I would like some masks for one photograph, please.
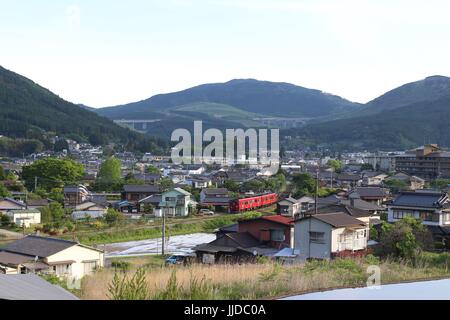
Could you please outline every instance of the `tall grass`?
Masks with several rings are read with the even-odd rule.
[[[372,256],[356,259],[338,259],[330,261],[313,261],[297,265],[282,265],[271,262],[255,264],[229,265],[194,265],[187,267],[158,267],[148,268],[145,273],[145,279],[148,290],[148,299],[263,299],[286,295],[290,295],[336,288],[365,286],[369,275],[366,271],[369,265],[376,264],[381,268],[381,283],[392,283],[406,281],[441,278],[450,276],[447,266],[447,257],[430,255],[424,257],[419,264],[412,265],[410,261],[379,260]],[[108,299],[108,285],[113,281],[114,271],[106,269],[84,279],[82,290],[82,299]],[[126,272],[132,276],[136,270],[130,270]]]

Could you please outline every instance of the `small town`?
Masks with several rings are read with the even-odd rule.
[[[450,247],[450,153],[434,143],[414,149],[396,152],[366,152],[341,154],[336,158],[317,153],[286,151],[282,158],[278,172],[272,175],[259,165],[173,165],[169,156],[127,152],[106,156],[101,149],[66,139],[66,148],[58,152],[34,154],[24,158],[2,158],[0,169],[1,189],[0,212],[0,272],[6,275],[20,274],[45,279],[66,289],[68,299],[122,299],[111,287],[120,271],[157,277],[158,281],[194,281],[187,278],[186,270],[194,270],[205,299],[233,299],[268,298],[332,287],[339,278],[293,288],[282,278],[300,265],[303,270],[337,269],[351,286],[361,286],[360,274],[364,264],[389,265],[385,268],[411,268],[421,260],[423,271],[416,270],[411,279],[426,277],[445,277],[450,256],[447,251]],[[168,288],[157,286],[140,293],[149,298],[166,297]],[[255,272],[268,279],[281,279],[274,287],[255,279]],[[404,279],[404,273],[391,271],[392,281]],[[404,262],[389,261],[384,257],[399,257]],[[227,280],[216,278],[215,272],[220,272]],[[34,285],[40,285],[37,279],[30,278]],[[189,296],[180,289],[180,298]],[[238,291],[228,295],[234,285]]]
[[[286,314],[292,317],[318,316],[334,318],[346,313],[406,318],[419,310],[419,303],[434,302],[428,310],[446,310],[434,304],[450,299],[450,44],[449,0],[162,0],[100,1],[77,0],[0,1],[0,318],[27,317],[128,318],[137,314],[188,319],[277,319]]]

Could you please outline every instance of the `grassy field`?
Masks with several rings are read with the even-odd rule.
[[[122,242],[149,239],[161,237],[161,220],[157,225],[145,226],[129,226],[113,228],[104,231],[102,230],[88,232],[68,234],[62,235],[61,238],[71,239],[75,237],[82,243],[90,245],[99,244]],[[199,219],[189,219],[191,220],[176,219],[168,221],[166,228],[167,235],[180,235],[203,232],[212,232],[218,228],[235,223],[238,219],[254,217],[269,213],[248,212],[241,214],[230,214],[213,217],[203,217]]]
[[[138,266],[145,266],[145,281],[150,299],[157,299],[162,297],[170,299],[270,299],[284,296],[337,288],[365,286],[368,276],[367,269],[368,265],[378,265],[381,270],[381,280],[383,284],[450,277],[448,266],[450,262],[450,254],[444,253],[440,254],[426,253],[420,256],[415,263],[408,261],[380,260],[373,256],[356,259],[338,259],[330,261],[313,261],[296,265],[281,265],[271,262],[255,264],[229,265],[205,265],[197,264],[187,267],[180,266],[172,267],[163,267],[161,257],[139,257],[124,274],[132,275]],[[95,275],[87,277],[83,281],[80,297],[84,299],[109,299],[108,287],[114,276],[114,269],[109,268],[98,271]]]

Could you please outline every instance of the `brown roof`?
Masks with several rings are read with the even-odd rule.
[[[345,213],[341,212],[336,212],[334,213],[319,214],[315,215],[311,216],[311,217],[321,221],[330,225],[334,227],[341,227],[358,226],[362,226],[366,225],[359,220]]]

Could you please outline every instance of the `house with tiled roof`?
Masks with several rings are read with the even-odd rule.
[[[30,235],[10,243],[3,247],[0,252],[0,273],[12,274],[35,273],[48,273],[57,275],[59,277],[74,280],[80,280],[83,276],[91,274],[99,267],[103,267],[104,263],[103,251],[72,241],[54,238]]]

